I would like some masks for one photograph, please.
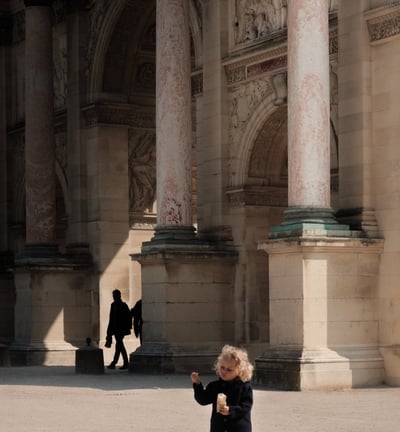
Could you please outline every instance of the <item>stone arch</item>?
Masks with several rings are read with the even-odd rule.
[[[269,94],[258,107],[250,117],[239,144],[238,155],[238,166],[232,166],[231,173],[231,186],[241,186],[248,183],[248,171],[254,143],[261,130],[265,125],[266,121],[277,108],[273,103],[276,95]]]
[[[247,183],[253,185],[287,187],[287,106],[281,106],[274,110],[270,115],[256,137],[248,164]]]
[[[191,0],[189,4],[189,10],[190,30],[192,38],[193,49],[194,57],[194,64],[195,68],[201,67],[202,63],[202,29],[201,18],[199,15],[200,11],[197,10],[194,0]]]
[[[104,65],[106,52],[116,24],[128,0],[113,0],[112,7],[110,7],[102,13],[100,23],[97,29],[95,29],[94,19],[92,15],[89,38],[89,46],[95,43],[94,47],[88,52],[89,69],[88,92],[88,101],[92,103],[101,89],[103,78]]]
[[[97,96],[103,92],[111,94],[115,97],[118,93],[118,101],[125,101],[123,96],[129,95],[132,77],[137,71],[135,71],[137,56],[143,47],[142,41],[146,39],[146,32],[149,28],[154,15],[154,26],[155,24],[155,0],[113,0],[112,6],[104,11],[100,19],[99,29],[94,29],[95,25],[91,24],[90,44],[94,44],[93,39],[96,39],[95,45],[89,52],[89,75],[88,96],[89,102],[94,102]],[[198,9],[193,0],[189,4],[189,15],[193,54],[194,68],[200,67],[202,62],[202,41],[201,20]],[[112,84],[124,86],[115,92]],[[120,71],[121,77],[115,78],[115,71]],[[116,54],[116,49],[120,49],[120,55]],[[118,61],[124,66],[119,68]],[[135,24],[131,21],[137,17]]]

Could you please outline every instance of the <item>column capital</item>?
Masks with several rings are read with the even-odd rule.
[[[53,1],[54,0],[24,0],[24,4],[26,7],[35,6],[45,6],[52,7]]]

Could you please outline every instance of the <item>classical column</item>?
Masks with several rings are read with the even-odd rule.
[[[6,107],[6,97],[2,97],[0,100],[0,257],[8,249],[7,234],[7,140]],[[4,96],[7,90],[6,81],[6,47],[9,43],[11,28],[11,18],[4,15],[0,15],[0,94]]]
[[[288,189],[288,208],[285,213],[285,220],[281,226],[272,230],[272,237],[276,231],[302,229],[307,228],[305,224],[322,224],[325,229],[336,224],[330,204],[330,128],[329,87],[329,27],[328,22],[329,0],[300,0],[290,2],[288,10],[288,167],[289,180]]]
[[[176,236],[181,234],[193,236],[193,232],[191,208],[192,204],[191,175],[192,162],[191,157],[192,128],[191,123],[191,96],[189,14],[187,0],[158,0],[156,22],[157,27],[156,84],[156,116],[157,138],[156,142],[157,172],[157,222],[156,235]]]
[[[51,1],[37,0],[25,0],[26,10],[25,71],[25,157],[26,193],[26,241],[28,254],[46,254],[56,252],[55,237],[56,210],[55,199],[56,176],[55,171],[55,148],[53,124],[54,120],[52,37],[52,16]]]
[[[68,81],[67,108],[68,167],[68,198],[70,205],[68,219],[67,243],[66,248],[68,254],[82,257],[88,257],[89,249],[87,227],[88,214],[87,177],[87,147],[84,142],[81,107],[83,98],[86,93],[87,72],[86,57],[86,44],[81,41],[88,41],[89,23],[88,14],[85,10],[86,2],[82,0],[70,0],[67,4],[67,77]]]

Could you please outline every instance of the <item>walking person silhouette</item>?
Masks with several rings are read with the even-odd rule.
[[[118,369],[127,369],[129,364],[127,352],[124,345],[123,340],[125,336],[130,334],[132,326],[132,320],[130,310],[128,306],[121,298],[121,292],[117,289],[112,292],[114,301],[112,303],[110,309],[109,323],[107,329],[106,347],[111,347],[112,336],[114,336],[116,341],[115,348],[115,352],[113,360],[107,368],[110,369],[115,369],[116,365],[118,362],[120,355],[122,355],[123,361],[123,365]]]

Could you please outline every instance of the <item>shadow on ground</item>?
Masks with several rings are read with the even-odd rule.
[[[30,366],[26,367],[0,367],[0,385],[13,385],[57,387],[71,387],[90,388],[102,390],[156,389],[157,388],[163,389],[184,388],[191,389],[192,385],[189,375],[147,375],[132,373],[125,370],[108,370],[106,367],[104,374],[81,374],[75,372],[75,366]],[[202,376],[205,384],[211,380],[215,379],[215,375]]]

